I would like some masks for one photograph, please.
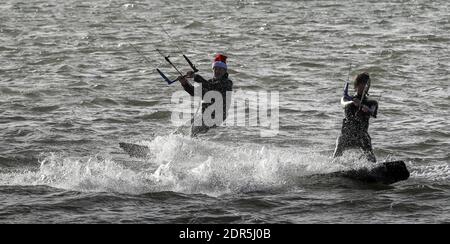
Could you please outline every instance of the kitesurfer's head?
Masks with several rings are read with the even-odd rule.
[[[361,73],[362,74],[357,75],[354,81],[354,88],[357,93],[357,95],[361,96],[363,93],[366,87],[366,83],[368,85],[366,93],[367,92],[368,92],[370,85],[370,78],[369,73],[365,72]]]
[[[215,79],[219,79],[223,77],[227,72],[227,66],[226,62],[227,56],[226,56],[222,54],[216,54],[214,61],[212,65],[213,70]]]

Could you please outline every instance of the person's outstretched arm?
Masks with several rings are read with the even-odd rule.
[[[378,102],[373,100],[367,102],[361,106],[361,111],[365,113],[369,113],[369,115],[375,118],[377,117],[378,107]],[[348,102],[348,104],[353,103],[355,106],[359,107],[361,102],[358,98],[354,98],[353,101]],[[343,104],[344,106],[344,102],[340,102]],[[343,99],[341,101],[345,99],[343,97]]]
[[[188,93],[192,96],[194,96],[194,89],[193,85],[188,82],[187,77],[188,76],[179,76],[178,79],[181,84],[186,92]]]
[[[352,104],[353,104],[353,100],[349,100],[349,98],[345,96],[344,95],[341,99],[341,105],[343,109],[344,107],[344,109],[348,106]]]
[[[202,75],[195,74],[193,76],[195,82],[200,83],[205,83],[208,81],[201,76]]]

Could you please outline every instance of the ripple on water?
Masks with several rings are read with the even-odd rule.
[[[57,105],[50,105],[48,106],[39,106],[33,107],[30,109],[34,112],[46,113],[54,111],[59,109],[61,107]]]

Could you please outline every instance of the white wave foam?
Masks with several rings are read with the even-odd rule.
[[[444,164],[435,164],[425,165],[415,166],[411,172],[411,177],[414,178],[420,179],[424,179],[428,181],[447,181],[447,183],[450,179],[450,165],[448,164],[442,163]]]
[[[102,159],[97,157],[85,158],[73,158],[60,156],[53,154],[45,158],[37,171],[29,171],[21,173],[9,173],[0,175],[0,185],[47,185],[53,187],[76,191],[113,192],[136,194],[151,192],[171,191],[186,193],[201,193],[216,196],[221,194],[256,191],[287,189],[297,186],[299,177],[332,172],[349,168],[348,164],[353,162],[336,160],[332,163],[329,157],[312,152],[300,152],[291,148],[262,147],[258,145],[249,145],[231,146],[219,143],[172,135],[155,138],[151,141],[145,142],[154,154],[152,159],[137,170],[128,168],[110,159]]]

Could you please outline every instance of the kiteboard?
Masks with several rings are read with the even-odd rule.
[[[367,183],[378,183],[388,185],[401,181],[407,180],[411,174],[408,170],[404,161],[392,161],[390,162],[386,162],[380,163],[370,168],[363,167],[363,168],[337,172],[331,173],[332,176],[342,177],[351,179]]]
[[[146,146],[142,145],[129,143],[121,142],[120,141],[119,145],[129,156],[137,158],[145,158],[149,156],[150,154],[150,148]]]

